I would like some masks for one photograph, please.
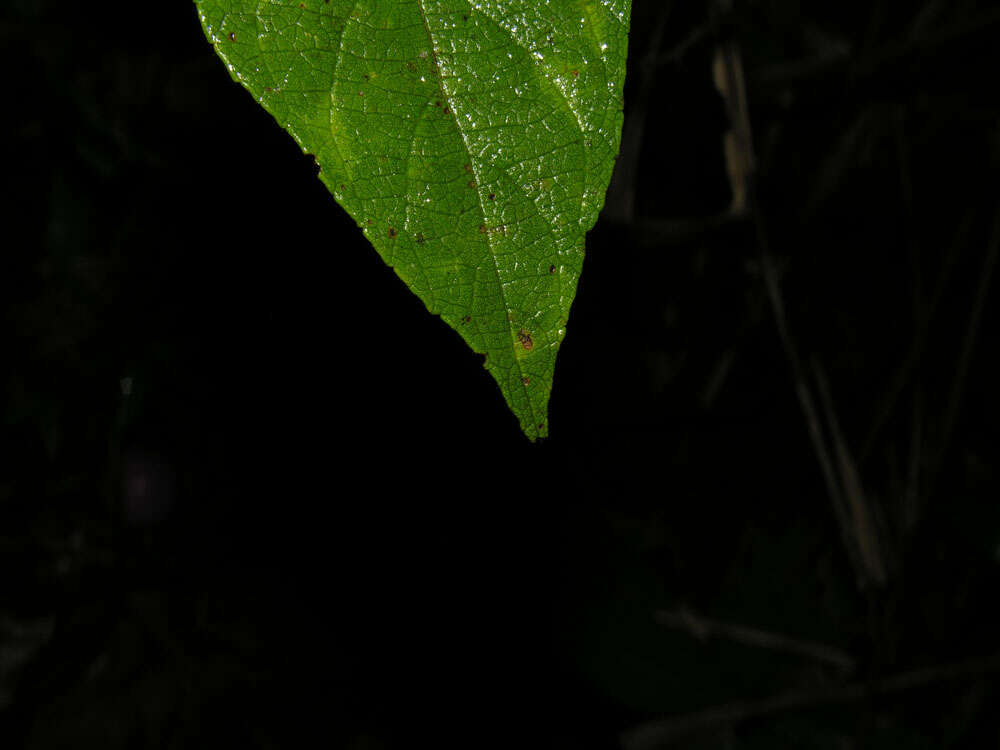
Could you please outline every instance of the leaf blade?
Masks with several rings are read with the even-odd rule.
[[[630,9],[629,0],[554,0],[540,4],[517,0],[373,0],[304,2],[237,0],[197,0],[204,31],[231,72],[321,166],[320,178],[402,280],[480,354],[529,439],[547,435],[547,410],[556,358],[582,267],[584,236],[593,225],[603,202],[621,133],[621,96]]]

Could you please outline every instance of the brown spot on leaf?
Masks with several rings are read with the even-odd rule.
[[[234,42],[235,42],[236,38],[236,36],[235,32],[229,32],[228,37],[229,41]]]
[[[367,220],[367,225],[370,226],[374,224],[374,220],[370,218],[368,219]]]
[[[524,329],[520,329],[517,334],[518,341],[519,341],[524,349],[530,351],[534,345],[533,340],[529,332]]]
[[[340,190],[345,190],[346,188],[345,183],[344,185],[343,183],[339,185]]]
[[[486,234],[488,230],[485,224],[480,224],[478,228],[479,233],[484,234]]]
[[[305,9],[305,3],[301,2],[297,6],[301,9]]]
[[[522,383],[525,387],[526,386],[530,384],[530,378],[527,376],[523,376],[522,379]]]
[[[488,199],[491,200],[491,201],[496,199],[496,195],[492,193],[491,193],[488,195]]]
[[[446,106],[443,108],[443,112],[446,114],[450,114],[451,111],[449,107],[447,106]]]
[[[388,237],[391,238],[395,238],[397,234],[397,232],[395,228],[391,227],[389,227],[388,232]]]
[[[471,322],[471,317],[470,315],[466,315],[461,318],[461,322],[464,324]]]
[[[476,189],[476,184],[474,180],[470,180],[468,183],[468,187],[472,189]]]
[[[473,173],[472,172],[472,168],[470,163],[465,163],[463,166],[464,171],[469,174]]]
[[[554,265],[550,265],[548,270],[549,270],[550,275],[551,274],[555,273],[556,269],[556,266]]]
[[[575,69],[571,72],[574,77],[578,77],[579,75],[579,71]]]

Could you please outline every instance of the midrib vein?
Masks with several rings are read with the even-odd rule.
[[[425,0],[417,0],[417,6],[426,35],[431,48],[430,53],[436,69],[439,88],[443,98],[448,105],[451,115],[469,158],[469,162],[475,181],[477,198],[484,224],[488,221],[482,194],[476,157],[474,156],[465,132],[461,126],[452,96],[445,86],[443,72],[438,58],[436,41],[428,23],[424,5]],[[532,429],[537,431],[539,426],[532,401],[526,385],[523,371],[517,355],[514,331],[508,316],[507,323],[514,362],[517,368],[518,379],[527,401],[532,423]],[[490,233],[490,228],[487,224],[486,239],[504,309],[509,315],[511,309],[506,299],[506,295]]]

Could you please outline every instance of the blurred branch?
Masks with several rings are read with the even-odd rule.
[[[693,612],[684,606],[675,611],[657,611],[654,616],[657,623],[671,629],[685,631],[702,642],[714,637],[726,639],[746,646],[802,656],[831,665],[844,672],[852,672],[855,667],[855,660],[842,650],[819,643],[792,638],[781,634],[741,625],[722,622],[705,618]]]
[[[0,614],[0,712],[8,708],[13,698],[17,674],[31,659],[51,637],[55,626],[55,618],[50,616],[31,619],[16,619],[6,614]]]
[[[760,90],[802,87],[803,93],[822,98],[829,96],[831,88],[862,88],[900,81],[916,81],[926,85],[929,72],[939,72],[950,67],[960,68],[979,67],[984,60],[971,53],[979,46],[984,54],[989,54],[1000,30],[1000,12],[992,11],[976,18],[931,35],[919,36],[911,35],[901,42],[886,45],[877,51],[861,56],[839,53],[761,67],[749,73],[748,82],[752,89]]]
[[[732,194],[730,213],[734,215],[745,215],[748,210],[748,193],[755,180],[756,166],[741,52],[738,43],[732,39],[728,39],[717,45],[712,65],[713,81],[724,101],[731,125],[724,138],[725,161]],[[720,5],[726,10],[729,5],[728,0],[720,0]]]
[[[884,558],[874,531],[874,517],[861,489],[861,480],[841,434],[825,381],[819,382],[826,414],[827,426],[831,433],[839,471],[835,469],[833,454],[824,434],[823,424],[789,327],[779,283],[756,187],[756,166],[740,49],[736,40],[727,40],[718,46],[713,64],[714,80],[726,104],[732,127],[726,138],[725,146],[729,177],[733,187],[732,213],[737,215],[748,211],[753,218],[761,260],[761,271],[782,346],[791,371],[795,392],[807,424],[809,434],[840,531],[845,550],[854,568],[859,587],[864,588],[871,584],[882,586],[887,582]],[[720,0],[724,9],[729,2]]]
[[[669,746],[678,740],[697,732],[767,716],[819,707],[848,704],[930,686],[940,683],[983,676],[1000,670],[1000,652],[984,656],[907,671],[881,680],[810,690],[795,690],[758,700],[736,701],[685,715],[647,722],[625,732],[620,737],[621,746],[626,750],[653,750]]]
[[[868,579],[858,544],[851,533],[852,525],[834,467],[830,451],[825,440],[820,419],[811,390],[805,378],[798,353],[790,334],[773,260],[768,252],[766,242],[761,240],[761,265],[765,285],[774,316],[780,340],[790,367],[796,396],[805,419],[808,432],[840,532],[845,551],[854,569],[859,586],[864,587]]]
[[[655,61],[657,65],[672,64],[677,62],[687,55],[690,50],[698,45],[716,31],[715,25],[707,23],[698,26],[681,41],[667,52],[659,57]]]
[[[665,247],[685,246],[696,240],[701,240],[740,225],[745,218],[727,212],[701,217],[670,219],[643,219],[627,220],[619,216],[602,217],[602,222],[607,225],[616,227],[617,231],[629,233],[629,242],[639,248],[661,250]]]
[[[837,461],[842,492],[850,513],[851,527],[865,571],[872,582],[879,586],[884,586],[888,580],[882,545],[879,540],[873,502],[866,500],[859,472],[840,429],[827,379],[820,365],[814,361],[813,367],[821,401]]]
[[[875,413],[873,422],[862,444],[859,462],[863,465],[871,455],[876,443],[896,406],[901,395],[922,357],[930,324],[934,320],[942,298],[951,278],[960,251],[968,239],[975,215],[974,209],[970,208],[959,223],[952,241],[948,245],[936,274],[937,282],[930,298],[927,302],[920,320],[920,328],[913,336],[910,350],[894,373]]]
[[[931,469],[927,490],[932,491],[938,473],[949,449],[957,419],[960,412],[969,369],[978,338],[984,309],[991,290],[993,275],[1000,250],[1000,204],[993,211],[994,220],[983,261],[982,269],[979,275],[979,282],[973,302],[960,356],[957,363],[941,429],[940,444]]]

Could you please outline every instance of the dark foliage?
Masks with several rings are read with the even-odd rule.
[[[315,178],[313,164],[229,76],[203,38],[191,3],[104,4],[14,0],[0,14],[0,66],[7,71],[1,148],[5,179],[0,297],[0,746],[7,748],[405,748],[419,746],[478,748],[980,748],[1000,746],[1000,643],[995,604],[1000,593],[1000,367],[995,263],[1000,241],[1000,14],[989,0],[829,3],[766,0],[726,3],[635,2],[624,146],[604,216],[588,240],[588,259],[557,373],[549,441],[529,446],[477,358],[397,280]],[[713,83],[713,60],[745,84],[747,110]],[[747,162],[746,125],[751,129],[756,172],[739,171]],[[732,127],[738,142],[728,161],[722,139]]]

